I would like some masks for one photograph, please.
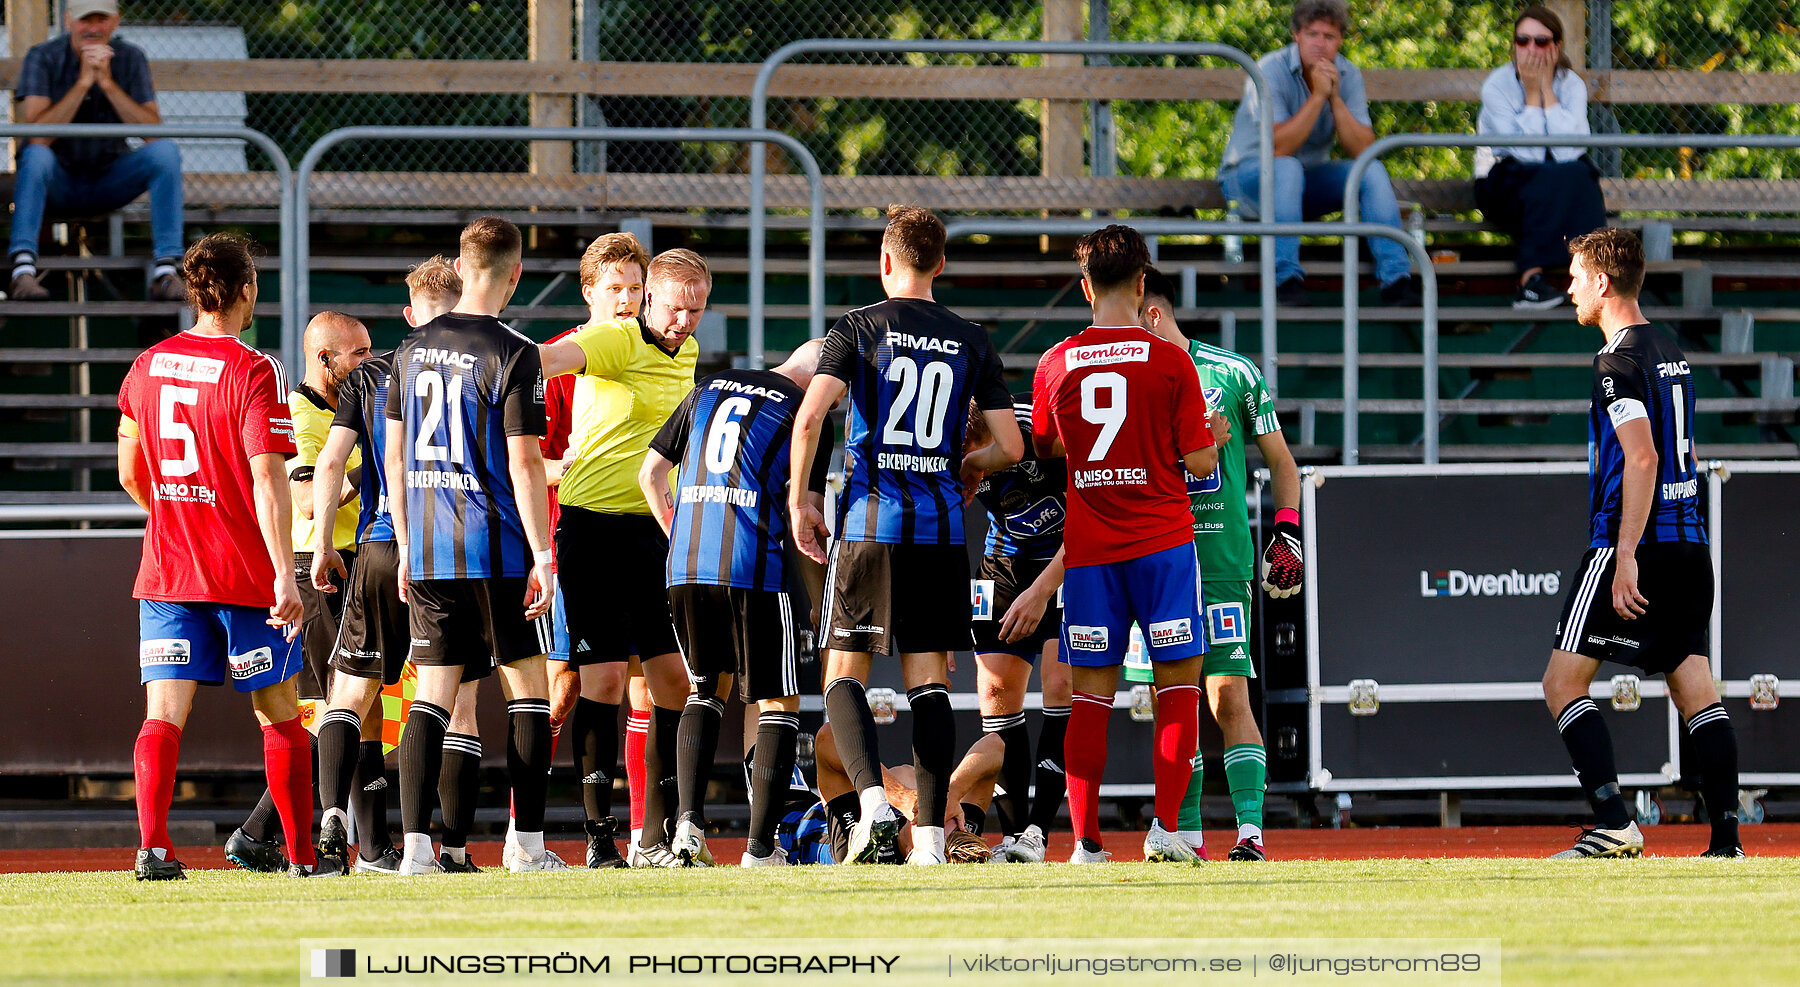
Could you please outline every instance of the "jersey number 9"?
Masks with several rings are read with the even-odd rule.
[[[1123,426],[1128,415],[1127,394],[1128,379],[1118,372],[1099,372],[1083,378],[1081,382],[1081,412],[1083,420],[1089,423],[1102,426],[1088,457],[1089,462],[1098,462],[1104,459]],[[1107,396],[1104,404],[1100,404],[1098,398],[1103,391]]]

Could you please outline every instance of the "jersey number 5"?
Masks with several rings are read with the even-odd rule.
[[[1099,372],[1083,378],[1081,382],[1081,412],[1083,420],[1102,427],[1088,456],[1089,462],[1097,462],[1104,459],[1126,420],[1128,412],[1127,397],[1128,378],[1118,372]],[[1100,403],[1099,397],[1103,392],[1106,396],[1104,404]]]
[[[421,462],[449,462],[460,465],[464,462],[464,442],[461,398],[463,375],[459,373],[452,376],[447,385],[442,375],[436,368],[421,371],[415,382],[415,394],[423,404],[423,415],[415,441],[415,459]],[[446,417],[446,407],[448,411],[448,447],[432,442]]]
[[[181,442],[182,451],[180,458],[161,459],[158,464],[161,474],[166,477],[186,477],[198,472],[199,466],[196,435],[188,424],[178,421],[175,415],[176,405],[197,405],[199,393],[198,389],[170,384],[164,384],[159,390],[159,436],[164,439]]]
[[[887,445],[910,446],[915,444],[922,449],[935,449],[943,443],[947,424],[946,419],[953,389],[953,372],[948,364],[936,361],[927,362],[922,370],[911,357],[900,356],[891,361],[885,379],[899,382],[900,390],[889,412],[881,441]],[[913,431],[902,428],[902,420],[909,408],[913,408],[915,396],[917,401],[913,416]]]

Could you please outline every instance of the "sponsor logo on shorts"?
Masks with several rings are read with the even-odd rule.
[[[1113,343],[1072,347],[1065,351],[1065,370],[1070,371],[1083,367],[1139,362],[1148,362],[1151,349],[1149,341],[1124,341]]]
[[[865,624],[849,628],[833,628],[834,637],[840,639],[846,639],[855,634],[885,634],[885,627],[881,625],[869,625]]]
[[[426,639],[414,637],[410,639],[410,644],[414,647],[430,647],[433,643],[430,639]]]
[[[148,667],[164,665],[184,665],[189,663],[191,655],[191,647],[189,639],[153,639],[140,642],[140,667]]]
[[[223,360],[170,353],[157,353],[152,359],[147,371],[148,376],[167,378],[206,383],[215,383],[220,381],[225,364]]]
[[[993,616],[993,605],[995,590],[995,580],[971,579],[971,596],[972,620],[991,620]]]
[[[228,656],[228,666],[233,680],[244,680],[271,671],[273,667],[273,653],[271,647],[262,647],[242,655]]]
[[[338,653],[341,657],[366,661],[380,659],[384,656],[381,651],[369,651],[357,650],[341,646]]]
[[[1524,573],[1513,569],[1506,572],[1479,574],[1460,570],[1420,571],[1420,588],[1422,597],[1528,597],[1560,593],[1561,571],[1538,573]]]
[[[1069,639],[1071,648],[1077,650],[1103,652],[1109,649],[1109,632],[1106,626],[1069,625]]]
[[[1206,608],[1209,637],[1213,644],[1228,644],[1247,641],[1247,622],[1245,618],[1244,605],[1240,602],[1229,602],[1209,605]]]
[[[1193,643],[1194,637],[1191,617],[1171,621],[1153,622],[1148,625],[1148,638],[1151,647],[1160,648]]]
[[[1586,639],[1586,643],[1604,646],[1609,645],[1616,645],[1631,648],[1641,648],[1641,642],[1631,639],[1619,636],[1606,637],[1595,635],[1589,635]]]

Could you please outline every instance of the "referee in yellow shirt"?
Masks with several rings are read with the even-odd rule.
[[[648,266],[642,317],[595,322],[566,338],[540,347],[545,377],[577,372],[599,379],[591,390],[592,412],[557,486],[561,512],[555,537],[559,577],[566,602],[571,666],[622,661],[639,654],[654,706],[646,744],[645,820],[642,835],[630,856],[639,865],[666,866],[674,859],[667,846],[675,808],[676,733],[690,686],[673,631],[665,585],[668,539],[652,515],[636,478],[652,438],[693,387],[698,345],[692,338],[711,293],[711,276],[704,259],[690,250],[676,249],[657,255]]]
[[[298,454],[287,461],[294,511],[292,545],[311,546],[315,537],[312,480],[315,463],[329,433],[342,383],[371,353],[371,336],[359,320],[328,310],[315,316],[306,327],[302,343],[306,364],[304,381],[288,396]],[[313,588],[311,580],[312,551],[299,551],[293,558],[303,606],[302,643],[304,662],[297,683],[300,700],[324,700],[328,695],[330,663],[336,641],[343,593],[325,594]],[[279,858],[278,822],[271,795],[267,792],[226,845],[228,857],[248,869],[272,869]],[[354,555],[359,513],[355,472],[347,477],[334,523],[334,545],[349,566]],[[360,466],[359,456],[353,452],[346,468],[353,472]],[[369,725],[379,739],[380,719],[370,718]],[[317,741],[313,738],[316,781]]]

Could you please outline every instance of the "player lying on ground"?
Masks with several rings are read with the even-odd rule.
[[[678,818],[669,848],[680,865],[712,864],[704,839],[704,795],[711,773],[725,701],[734,676],[742,699],[760,710],[755,748],[761,755],[752,781],[750,834],[743,865],[770,864],[778,810],[796,758],[802,630],[810,609],[798,574],[789,570],[786,508],[792,424],[818,361],[821,343],[808,340],[775,370],[728,370],[702,379],[653,439],[638,478],[646,498],[671,540],[666,576],[675,629],[692,687],[679,725]],[[822,444],[809,471],[807,497],[821,510],[831,448]]]
[[[167,824],[181,734],[199,685],[230,682],[236,691],[249,694],[262,730],[266,777],[298,877],[313,874],[311,758],[293,681],[302,663],[299,635],[302,608],[292,566],[291,505],[283,461],[295,451],[281,363],[238,339],[254,313],[258,282],[249,240],[229,233],[206,236],[187,251],[181,268],[197,313],[194,327],[146,350],[133,364],[119,393],[118,464],[122,488],[149,513],[134,596],[140,600],[140,673],[147,697],[147,713],[132,755],[141,840],[134,867],[139,880],[181,879],[184,865],[172,857]]]
[[[1267,752],[1250,705],[1248,680],[1256,675],[1248,647],[1254,605],[1251,581],[1256,575],[1255,544],[1250,533],[1246,495],[1248,480],[1245,437],[1253,438],[1271,472],[1276,511],[1272,533],[1262,561],[1262,587],[1275,599],[1299,592],[1303,576],[1299,520],[1300,478],[1278,422],[1272,399],[1255,364],[1237,353],[1185,338],[1174,316],[1175,285],[1152,266],[1145,277],[1145,327],[1191,354],[1210,414],[1227,418],[1232,436],[1220,444],[1219,464],[1208,477],[1187,476],[1195,547],[1202,574],[1207,651],[1201,667],[1210,709],[1223,734],[1225,771],[1240,835],[1227,857],[1235,861],[1266,860],[1262,831]],[[1203,755],[1196,751],[1191,779],[1181,807],[1178,834],[1205,858],[1200,808],[1203,785]]]
[[[983,558],[976,579],[979,606],[972,622],[983,732],[1000,736],[1005,752],[1001,791],[995,802],[1003,838],[994,851],[996,859],[1011,862],[1043,862],[1048,833],[1065,798],[1063,751],[1070,700],[1069,666],[1059,660],[1057,643],[1062,623],[1061,586],[1064,574],[1062,540],[1066,510],[1066,471],[1061,458],[1041,458],[1030,449],[1018,464],[983,476],[973,492],[988,514],[989,526]],[[1025,721],[1025,697],[1034,663],[1041,670],[1043,719],[1038,738],[1035,793],[1027,797],[1033,774],[1032,746]],[[990,442],[984,413],[972,402],[965,426],[964,451],[971,452]],[[1031,402],[1028,394],[1015,398],[1012,409],[1023,433],[1031,430]]]
[[[822,726],[814,741],[819,793],[828,817],[833,861],[900,864],[912,860],[920,830],[942,828],[946,833],[946,862],[987,863],[992,854],[982,835],[1004,761],[1004,745],[997,735],[985,732],[950,773],[946,787],[946,813],[929,827],[919,825],[922,803],[916,769],[911,765],[882,766],[881,782],[886,799],[903,818],[892,847],[864,860],[856,860],[850,851],[851,836],[860,823],[862,801],[847,772],[831,724]]]
[[[348,858],[346,799],[356,799],[360,846],[355,869],[364,872],[397,873],[400,853],[382,853],[380,841],[386,841],[384,756],[381,739],[366,739],[382,722],[381,687],[399,682],[410,646],[409,610],[399,597],[398,556],[383,469],[372,466],[361,471],[357,562],[344,588],[343,620],[335,642],[330,706],[321,714],[318,734],[322,815],[318,851],[323,856]],[[444,819],[439,864],[453,873],[478,870],[465,851],[479,793],[480,742],[475,717],[477,687],[485,669],[465,667],[446,736],[437,792]],[[385,410],[394,354],[375,355],[360,365],[341,388],[336,417],[316,465],[314,495],[321,502],[341,480],[352,449],[359,451],[364,464],[385,462]],[[416,329],[455,307],[462,283],[448,261],[435,255],[408,273],[409,300],[402,317]],[[331,573],[344,577],[335,550],[322,540],[315,544],[310,579],[322,593],[337,592]],[[380,783],[380,816],[370,806],[370,776]],[[370,833],[366,819],[381,819],[379,833]]]
[[[824,518],[805,498],[807,476],[826,412],[848,394],[844,491],[820,620],[826,629],[825,705],[836,728],[846,767],[862,802],[861,821],[848,846],[856,860],[887,851],[902,821],[882,792],[878,746],[865,688],[873,655],[898,656],[912,711],[912,743],[923,817],[934,820],[943,814],[954,749],[954,723],[947,687],[953,653],[971,647],[963,509],[980,475],[1017,463],[1024,450],[1000,364],[984,328],[962,319],[932,299],[932,281],[944,268],[945,227],[931,212],[911,207],[894,207],[883,236],[878,263],[886,301],[847,313],[833,326],[794,430],[789,507],[796,545],[809,559],[826,562]],[[972,399],[985,414],[994,441],[965,455],[962,451],[965,410]],[[911,863],[944,863],[944,830],[930,823],[919,828]]]
[[[1195,851],[1171,829],[1188,786],[1197,740],[1198,686],[1204,649],[1199,575],[1182,464],[1196,476],[1208,476],[1219,463],[1218,444],[1230,440],[1228,418],[1209,415],[1192,362],[1180,348],[1142,328],[1147,245],[1134,229],[1113,224],[1079,240],[1076,251],[1084,291],[1093,308],[1093,326],[1055,346],[1040,360],[1033,389],[1033,443],[1040,456],[1066,455],[1069,474],[1063,653],[1072,667],[1073,701],[1065,748],[1071,818],[1077,844],[1070,862],[1101,863],[1107,857],[1098,840],[1098,796],[1106,759],[1106,729],[1132,622],[1141,626],[1156,685],[1155,816],[1143,846],[1146,861],[1198,861]]]
[[[1708,857],[1741,857],[1737,810],[1738,754],[1734,729],[1717,692],[1706,646],[1715,589],[1696,455],[1689,430],[1694,419],[1695,386],[1688,363],[1672,338],[1646,322],[1637,300],[1646,262],[1636,234],[1610,227],[1571,240],[1571,295],[1581,325],[1599,327],[1607,344],[1595,356],[1590,417],[1590,542],[1564,604],[1542,687],[1597,822],[1556,858],[1639,856],[1645,844],[1618,785],[1610,732],[1588,692],[1602,662],[1612,661],[1664,676],[1671,699],[1683,719],[1697,757],[1701,791],[1713,826]]]
[[[628,856],[635,865],[663,865],[676,807],[676,741],[689,685],[671,622],[665,579],[669,540],[652,516],[636,477],[651,439],[692,388],[699,344],[691,338],[704,313],[713,283],[705,261],[691,250],[674,249],[652,258],[646,275],[643,319],[607,319],[588,325],[574,335],[540,348],[547,378],[574,372],[595,378],[594,393],[601,410],[560,482],[557,546],[568,609],[571,664],[623,663],[638,654],[654,707],[645,730],[628,734],[627,767],[634,763],[634,739],[641,736],[646,777],[632,789],[643,794],[644,825]]]

